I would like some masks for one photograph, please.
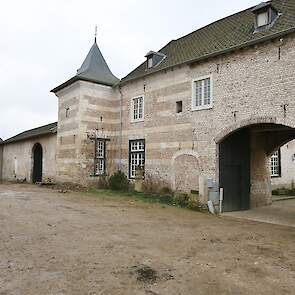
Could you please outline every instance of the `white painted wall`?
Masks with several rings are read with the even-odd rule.
[[[55,181],[56,173],[56,134],[52,134],[44,136],[30,139],[13,143],[5,144],[3,147],[3,163],[2,174],[3,180],[7,180],[11,181],[22,180],[26,179],[26,181],[31,182],[32,175],[33,161],[33,147],[36,143],[40,143],[42,147],[43,151],[43,180],[49,178]]]

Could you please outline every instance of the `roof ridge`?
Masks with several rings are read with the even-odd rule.
[[[51,125],[57,125],[57,121],[55,122],[54,122],[47,124],[37,127],[31,129],[25,130],[13,136],[8,138],[9,139],[4,140],[3,143],[23,134],[27,132],[29,132],[42,128],[46,127]],[[52,126],[54,127],[56,126]]]

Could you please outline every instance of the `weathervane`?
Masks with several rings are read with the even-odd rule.
[[[96,44],[97,34],[97,24],[95,27],[95,42]]]

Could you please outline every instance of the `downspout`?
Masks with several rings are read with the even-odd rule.
[[[120,148],[119,157],[119,170],[122,170],[122,141],[123,143],[122,137],[122,133],[123,125],[122,116],[123,100],[122,90],[120,85],[119,84],[120,101],[120,122],[119,139],[119,144]]]

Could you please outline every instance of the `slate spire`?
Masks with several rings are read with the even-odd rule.
[[[96,35],[95,37],[95,41],[87,55],[81,67],[77,70],[77,74],[76,76],[84,79],[103,84],[111,86],[119,82],[119,79],[113,75],[108,66],[102,54],[97,45],[96,40]]]
[[[95,38],[94,42],[83,63],[79,69],[77,70],[77,74],[73,77],[67,81],[62,84],[51,90],[51,92],[55,93],[77,81],[81,80],[109,86],[112,86],[118,83],[120,80],[112,74],[97,44],[96,39],[96,32],[95,34]]]

